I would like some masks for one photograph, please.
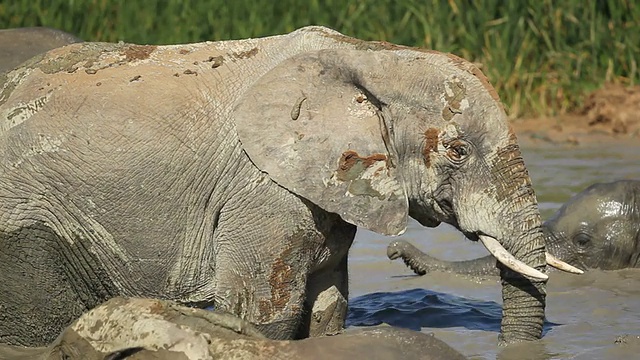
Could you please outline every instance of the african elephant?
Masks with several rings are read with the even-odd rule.
[[[74,43],[81,42],[82,40],[68,33],[59,30],[43,27],[28,27],[26,28],[0,29],[0,62],[0,74],[14,68],[30,58],[34,56],[45,52],[51,49]]]
[[[195,360],[216,359],[379,359],[464,359],[465,357],[445,343],[431,335],[405,329],[383,326],[368,328],[350,329],[338,335],[297,340],[268,340],[251,324],[227,313],[185,307],[169,301],[150,299],[116,297],[87,312],[72,324],[49,346],[38,348],[25,348],[13,346],[0,346],[0,358],[10,360],[64,360],[167,359],[191,359]]]
[[[545,236],[546,249],[557,258],[584,269],[596,268],[607,270],[640,267],[640,180],[620,180],[615,182],[593,184],[570,199],[549,219],[543,223],[543,232]],[[465,261],[443,261],[427,255],[406,241],[394,241],[388,246],[387,255],[391,260],[400,258],[415,272],[420,275],[437,270],[473,275],[497,275],[496,260],[491,256]]]
[[[114,296],[159,298],[204,308],[210,306],[229,311],[253,323],[271,339],[305,338],[311,309],[318,293],[335,285],[348,300],[347,255],[358,226],[389,236],[404,233],[408,215],[430,228],[442,222],[453,224],[472,240],[480,240],[501,259],[504,305],[501,342],[509,343],[540,338],[544,315],[546,274],[545,252],[537,201],[514,134],[494,89],[476,66],[453,55],[351,38],[324,27],[306,27],[285,35],[254,39],[165,46],[98,43],[81,43],[55,49],[12,72],[0,95],[0,136],[2,160],[0,174],[0,296],[0,342],[28,345],[47,345],[67,325],[87,310]]]

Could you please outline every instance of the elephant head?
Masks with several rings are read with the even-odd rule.
[[[573,197],[566,203],[549,219],[544,223],[544,232],[548,250],[561,260],[585,268],[598,268],[608,270],[640,266],[640,181],[622,180],[609,183],[602,183],[594,184]]]
[[[505,343],[536,339],[541,336],[545,303],[545,251],[537,200],[514,133],[509,126],[505,112],[495,91],[481,72],[470,63],[452,55],[395,46],[390,44],[362,42],[331,32],[331,37],[340,39],[347,48],[307,51],[281,62],[257,80],[237,104],[233,113],[242,146],[254,164],[281,186],[354,224],[382,234],[397,235],[405,231],[407,216],[411,216],[425,226],[434,227],[443,222],[454,225],[471,240],[481,240],[500,261],[504,303],[501,338]]]

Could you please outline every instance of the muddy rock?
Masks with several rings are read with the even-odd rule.
[[[64,330],[57,340],[48,347],[30,348],[0,345],[0,359],[17,360],[92,359],[182,359],[186,360],[207,359],[348,359],[356,358],[371,359],[465,359],[462,355],[432,335],[388,326],[352,329],[333,336],[325,336],[294,341],[280,341],[267,339],[251,324],[233,315],[223,312],[189,308],[168,301],[136,298],[114,298],[89,311]],[[340,302],[336,303],[337,296],[328,304],[340,306]]]

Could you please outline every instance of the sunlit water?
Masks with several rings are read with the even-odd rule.
[[[394,239],[359,229],[350,257],[350,309],[348,326],[368,326],[384,323],[432,333],[473,359],[640,359],[640,345],[631,342],[616,344],[616,337],[626,334],[640,335],[640,268],[617,271],[595,271],[579,276],[553,272],[548,284],[547,317],[543,340],[539,342],[501,348],[496,345],[501,317],[501,290],[498,278],[487,277],[483,278],[438,273],[416,276],[399,260],[391,261],[386,258],[386,246]],[[523,154],[537,194],[543,218],[547,218],[574,194],[596,182],[605,182],[620,179],[640,179],[640,146],[635,147],[624,144],[607,143],[575,147],[551,145],[523,145]],[[486,255],[486,250],[479,244],[468,241],[452,227],[442,225],[434,229],[426,229],[411,220],[408,230],[401,238],[412,241],[419,248],[443,259],[454,260],[468,259]]]

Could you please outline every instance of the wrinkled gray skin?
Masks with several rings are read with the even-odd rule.
[[[544,244],[536,198],[516,140],[494,89],[475,66],[453,55],[350,38],[324,27],[307,27],[286,35],[267,38],[155,47],[126,44],[84,43],[58,48],[10,73],[0,95],[0,279],[0,342],[29,345],[48,345],[73,319],[111,297],[126,296],[168,299],[198,307],[212,306],[229,311],[253,323],[271,339],[307,337],[311,310],[318,293],[334,286],[348,299],[347,254],[358,226],[389,236],[404,232],[408,215],[430,228],[442,222],[453,224],[473,241],[481,234],[497,239],[514,256],[535,269],[545,272]],[[545,281],[533,281],[502,267],[504,310],[500,342],[507,343],[540,338],[545,304]]]
[[[11,360],[66,360],[165,359],[169,360],[244,359],[345,359],[417,359],[445,360],[466,359],[463,355],[432,335],[404,329],[385,326],[368,328],[350,329],[338,335],[291,341],[268,340],[251,324],[225,312],[188,308],[172,302],[153,299],[129,298],[117,297],[87,312],[71,325],[49,346],[38,348],[27,348],[0,345],[0,359]]]
[[[583,191],[575,195],[556,212],[543,226],[547,251],[562,260],[585,270],[594,268],[608,270],[640,267],[640,181],[632,180],[621,180],[608,183],[593,184]],[[441,271],[472,275],[497,275],[496,260],[491,256],[465,261],[443,261],[427,255],[406,241],[394,241],[388,246],[387,254],[390,259],[402,258],[406,265],[419,275],[434,271]]]
[[[43,27],[27,27],[29,28],[0,29],[0,74],[14,68],[35,55],[41,54],[49,50],[73,43],[81,42],[82,40],[68,33],[59,30]]]

